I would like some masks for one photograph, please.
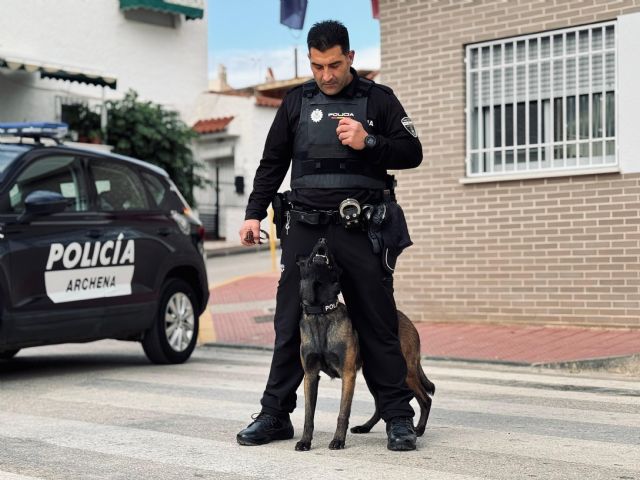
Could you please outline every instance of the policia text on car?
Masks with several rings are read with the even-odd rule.
[[[415,413],[409,403],[413,394],[405,383],[406,367],[398,341],[398,326],[392,275],[396,257],[403,248],[411,244],[401,209],[395,202],[392,178],[386,170],[418,167],[422,159],[422,148],[412,123],[391,89],[360,77],[351,66],[354,58],[346,28],[340,22],[326,21],[313,25],[308,34],[309,57],[314,79],[289,91],[277,113],[268,135],[262,159],[257,170],[240,237],[244,245],[254,244],[246,238],[249,231],[258,239],[259,225],[291,165],[291,191],[274,201],[282,247],[281,271],[274,322],[276,337],[270,374],[261,402],[261,412],[249,426],[238,434],[237,439],[241,445],[256,445],[294,437],[289,415],[296,406],[296,391],[304,375],[300,360],[300,336],[298,323],[301,310],[299,295],[300,276],[295,259],[309,254],[320,237],[326,238],[342,271],[342,293],[359,337],[364,376],[387,425],[388,447],[393,450],[414,449],[416,439],[411,419]]]

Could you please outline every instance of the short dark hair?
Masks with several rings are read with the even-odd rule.
[[[314,48],[323,52],[337,45],[341,47],[343,54],[350,52],[350,47],[348,30],[341,22],[333,20],[327,20],[321,22],[315,23],[309,31],[307,38],[308,49]]]

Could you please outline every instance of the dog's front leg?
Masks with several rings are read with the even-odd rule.
[[[304,381],[305,403],[305,420],[303,434],[301,440],[295,445],[295,450],[300,451],[306,451],[310,450],[314,427],[314,418],[316,406],[319,380],[319,372],[316,372],[310,373],[305,371]]]
[[[338,418],[336,431],[333,439],[329,445],[329,449],[342,449],[345,445],[345,441],[349,420],[356,379],[356,373],[355,362],[353,365],[345,366],[342,377],[342,393],[341,397],[340,410]]]

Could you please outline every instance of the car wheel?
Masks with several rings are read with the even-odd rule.
[[[12,350],[4,351],[0,352],[0,360],[8,360],[13,358],[20,350],[21,349],[15,349],[17,350]]]
[[[145,334],[142,343],[144,351],[151,362],[158,364],[177,364],[185,362],[191,355],[195,347],[198,335],[199,321],[196,311],[197,307],[196,296],[191,286],[183,280],[174,278],[167,281],[164,286],[161,293],[159,308],[152,326]]]

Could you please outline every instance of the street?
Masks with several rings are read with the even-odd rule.
[[[637,379],[603,373],[575,374],[530,368],[447,362],[423,362],[427,373],[438,387],[425,437],[419,438],[417,452],[388,452],[383,424],[378,424],[369,435],[348,434],[345,451],[328,450],[338,412],[340,382],[324,378],[320,383],[315,435],[310,453],[293,451],[303,425],[303,392],[298,390],[298,408],[292,417],[296,433],[294,439],[257,447],[239,447],[234,435],[250,421],[250,414],[257,412],[271,357],[268,351],[199,346],[189,363],[176,366],[150,366],[138,344],[110,341],[96,343],[27,349],[12,362],[0,363],[0,479],[129,479],[133,478],[178,479],[200,478],[223,479],[273,478],[298,479],[368,479],[373,478],[490,479],[640,479],[640,390]],[[374,408],[362,376],[358,378],[350,425],[356,425],[368,419]]]
[[[271,255],[269,250],[257,251],[254,250],[247,253],[219,256],[208,258],[206,263],[207,269],[208,281],[210,285],[216,285],[236,277],[252,274],[267,272],[271,271],[272,265]],[[281,250],[277,249],[275,253],[276,268],[279,266]]]

